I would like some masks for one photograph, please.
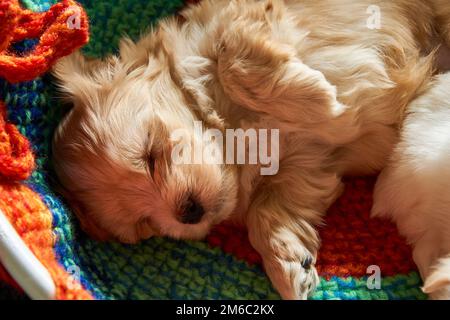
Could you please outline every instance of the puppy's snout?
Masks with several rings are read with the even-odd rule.
[[[184,209],[181,215],[180,220],[183,224],[195,224],[200,222],[205,212],[203,206],[196,201],[191,198],[187,201],[187,202],[184,207]]]

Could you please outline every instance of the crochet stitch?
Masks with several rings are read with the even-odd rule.
[[[0,178],[5,178],[15,180],[22,180],[28,178],[34,166],[34,157],[31,151],[30,144],[23,135],[21,135],[17,128],[13,125],[5,122],[6,114],[6,108],[3,102],[0,101]]]
[[[34,167],[34,156],[29,142],[19,131],[16,126],[6,121],[6,108],[4,103],[0,100],[0,208],[15,228],[18,233],[31,250],[49,271],[56,285],[56,298],[63,299],[86,299],[92,297],[78,284],[74,284],[69,275],[58,263],[53,249],[55,240],[52,230],[52,215],[39,196],[27,186],[16,181],[28,179]],[[46,71],[57,58],[67,54],[88,41],[87,22],[85,14],[79,6],[72,1],[65,1],[52,7],[47,13],[39,14],[21,8],[18,1],[1,0],[0,5],[0,27],[2,31],[0,38],[0,75],[10,82],[29,80]],[[14,43],[25,38],[41,36],[36,46],[25,56],[18,56],[12,52],[11,47]],[[67,19],[75,14],[80,16],[78,29],[70,29],[66,23]],[[0,276],[10,284],[15,285],[2,267],[0,271]]]
[[[0,37],[0,76],[11,82],[16,82],[30,80],[46,72],[57,59],[68,54],[88,41],[88,26],[86,14],[78,4],[71,0],[65,0],[53,6],[46,13],[38,13],[22,9],[18,0],[0,0],[0,29],[2,33]],[[12,53],[8,49],[13,42],[17,42],[29,38],[39,38],[38,43],[33,50],[25,56],[18,56]]]
[[[23,186],[14,181],[0,186],[0,205],[24,239],[50,271],[58,286],[58,298],[135,299],[279,299],[263,271],[260,257],[250,245],[244,228],[224,224],[216,227],[205,241],[180,241],[162,238],[153,238],[134,246],[116,243],[98,243],[81,232],[77,221],[63,201],[51,188],[50,145],[53,131],[65,112],[55,97],[57,96],[51,77],[43,76],[28,82],[11,83],[0,79],[0,98],[6,102],[8,118],[30,142],[36,158],[35,170]],[[426,299],[420,289],[421,281],[411,258],[411,250],[399,236],[394,225],[388,221],[369,218],[374,178],[355,178],[346,180],[347,187],[344,194],[329,211],[320,233],[323,242],[317,265],[321,283],[311,299]],[[90,18],[91,42],[82,50],[92,56],[101,56],[114,51],[123,31],[135,38],[143,30],[163,16],[174,13],[183,6],[182,0],[86,0],[80,2]],[[370,290],[367,286],[367,268],[371,265],[378,265],[381,271],[381,290]],[[55,2],[50,0],[23,0],[29,10],[39,12],[46,11]],[[26,56],[36,48],[36,41],[27,40],[13,45],[14,49]],[[75,270],[81,286],[67,286],[68,275]],[[6,277],[0,270],[0,281]]]

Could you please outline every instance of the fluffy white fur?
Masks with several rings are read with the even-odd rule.
[[[397,224],[399,230],[413,246],[413,256],[422,276],[425,280],[424,291],[431,294],[435,298],[450,298],[450,117],[450,73],[438,77],[430,90],[412,103],[408,109],[408,114],[404,123],[400,142],[396,147],[388,166],[381,174],[376,185],[373,215],[378,216],[391,216]]]
[[[384,167],[395,144],[409,104],[430,87],[437,62],[436,51],[442,39],[449,45],[450,9],[447,1],[377,0],[381,12],[381,30],[367,28],[367,8],[374,3],[370,0],[261,0],[205,0],[182,12],[181,18],[168,18],[136,44],[126,39],[120,44],[120,54],[101,61],[88,61],[78,53],[61,60],[53,72],[75,107],[57,130],[54,141],[54,164],[64,191],[86,231],[103,239],[114,238],[128,242],[135,242],[153,235],[162,235],[180,238],[202,238],[212,225],[228,218],[247,225],[251,243],[262,256],[266,272],[284,299],[306,298],[315,288],[318,278],[314,265],[320,241],[315,227],[342,190],[341,175],[376,173]],[[193,120],[202,120],[206,129],[247,128],[280,129],[280,169],[277,175],[262,177],[258,166],[206,165],[173,165],[169,155],[173,143],[168,137],[173,130],[182,128],[188,132],[186,139],[194,143]],[[205,216],[198,224],[183,224],[178,217],[192,197],[205,208]]]

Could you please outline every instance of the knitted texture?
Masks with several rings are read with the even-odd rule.
[[[27,186],[16,181],[27,179],[30,175],[34,167],[34,156],[29,142],[19,131],[16,126],[6,121],[6,111],[5,104],[0,100],[0,209],[6,216],[27,245],[48,270],[56,285],[56,297],[60,299],[86,299],[92,297],[89,293],[80,287],[60,265],[53,250],[55,239],[52,229],[52,214],[39,196]],[[57,58],[70,53],[74,49],[80,46],[88,40],[87,21],[85,14],[77,4],[72,1],[66,1],[54,6],[46,13],[39,14],[31,11],[22,9],[17,1],[1,0],[0,5],[0,21],[2,32],[0,36],[0,75],[11,82],[30,79],[46,71]],[[26,37],[41,37],[27,53],[23,51],[19,54],[16,49],[21,47],[16,43]],[[75,14],[79,15],[79,29],[70,29],[64,21]],[[6,271],[2,268],[0,272],[0,276],[15,287],[14,282],[6,275]],[[28,41],[22,43],[22,48],[26,50]]]
[[[99,243],[88,238],[80,229],[77,221],[61,198],[52,191],[50,182],[52,173],[49,161],[51,137],[64,112],[58,101],[51,77],[43,76],[29,82],[13,83],[0,80],[0,99],[4,100],[8,110],[8,118],[31,143],[36,157],[36,169],[26,182],[26,186],[35,192],[26,199],[12,198],[3,205],[12,217],[17,213],[16,207],[37,206],[44,212],[51,212],[51,217],[47,216],[41,241],[48,247],[53,245],[52,253],[56,256],[60,266],[46,265],[54,276],[53,270],[62,267],[76,277],[89,294],[98,299],[196,299],[202,298],[219,299],[261,299],[280,298],[262,270],[260,257],[250,245],[244,228],[224,224],[215,228],[205,241],[179,241],[162,238],[149,239],[137,245],[128,245],[116,243]],[[397,234],[395,226],[388,221],[369,218],[374,178],[347,179],[345,193],[329,211],[320,233],[323,242],[317,265],[321,283],[311,299],[423,299],[427,297],[420,290],[421,282],[411,258],[411,250]],[[182,0],[95,0],[80,1],[90,18],[91,41],[83,50],[90,56],[101,56],[114,51],[122,32],[129,33],[133,39],[162,16],[173,13],[182,7]],[[381,289],[367,289],[367,268],[372,265],[379,266],[382,276]],[[47,10],[53,1],[29,0],[21,2],[31,10],[41,12]],[[15,50],[23,52],[33,51],[37,41],[27,40],[14,44]],[[31,226],[23,223],[26,218],[17,223],[25,234]],[[16,185],[7,185],[12,195],[16,195]],[[46,233],[52,228],[52,237]],[[33,196],[36,192],[40,201]],[[69,298],[81,297],[74,294]]]
[[[0,76],[11,82],[25,81],[36,77],[47,71],[57,59],[70,53],[87,42],[88,38],[87,18],[85,13],[77,3],[71,0],[65,0],[53,6],[46,13],[36,13],[32,11],[22,9],[18,0],[1,0],[0,5],[0,39]],[[19,56],[9,51],[10,44],[28,38],[39,38],[39,42],[33,50],[24,56]]]
[[[90,299],[90,294],[84,290],[72,280],[70,276],[59,264],[57,260],[53,249],[55,241],[57,240],[52,232],[52,215],[41,199],[39,195],[25,185],[13,182],[10,183],[4,182],[0,185],[0,207],[2,211],[14,226],[16,230],[28,246],[49,271],[50,274],[56,285],[56,298],[61,299]]]
[[[18,130],[15,126],[5,121],[6,115],[6,108],[3,102],[0,101],[0,177],[16,180],[22,180],[28,178],[34,166],[34,158],[28,141]]]

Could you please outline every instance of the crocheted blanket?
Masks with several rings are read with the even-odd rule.
[[[1,47],[7,25],[2,25],[8,9],[2,5],[6,0],[0,0],[0,98],[5,104],[7,122],[0,122],[0,208],[36,256],[48,270],[56,285],[56,299],[278,299],[279,295],[272,287],[261,266],[261,259],[248,242],[245,229],[224,224],[216,227],[205,241],[179,241],[163,238],[153,238],[136,245],[97,242],[84,235],[65,201],[52,190],[51,178],[50,145],[53,131],[66,111],[59,103],[51,76],[42,73],[59,57],[54,52],[65,55],[88,40],[83,33],[74,35],[64,31],[53,30],[52,37],[39,34],[39,25],[33,27],[31,12],[46,12],[57,0],[21,0],[22,7],[31,10],[16,29],[22,36],[11,37],[9,48]],[[388,221],[369,218],[374,177],[346,179],[346,192],[329,211],[324,226],[320,228],[322,243],[317,265],[321,283],[311,299],[426,299],[420,288],[421,281],[411,257],[411,250],[397,233],[395,226]],[[115,51],[120,34],[126,33],[135,38],[147,27],[161,17],[175,13],[184,5],[183,0],[84,0],[79,2],[89,17],[90,41],[83,49],[86,55],[102,56]],[[0,297],[23,297],[23,292],[0,266]],[[55,8],[54,13],[47,18],[50,22],[42,23],[44,13],[39,14],[40,27],[56,24],[65,7]],[[8,74],[2,63],[4,49],[18,55]],[[8,154],[16,156],[12,160],[2,155],[2,144],[6,140],[21,142]],[[7,166],[5,161],[16,165],[8,169],[14,179],[7,178],[1,166]],[[27,60],[37,50],[45,61],[37,60],[30,64]],[[81,29],[87,30],[85,18],[81,10]],[[381,271],[381,282],[375,286],[377,271]],[[58,36],[64,39],[63,46],[58,45]],[[30,76],[37,77],[30,81],[21,81]],[[16,181],[25,178],[23,182]]]

